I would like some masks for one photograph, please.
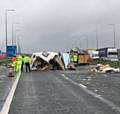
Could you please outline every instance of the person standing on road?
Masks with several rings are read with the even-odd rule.
[[[24,61],[24,56],[22,56],[22,60],[21,71],[23,71]]]
[[[12,64],[14,68],[14,71],[16,71],[16,66],[17,58],[18,57],[14,56],[12,58]]]
[[[21,71],[22,61],[22,56],[20,55],[18,56],[17,57],[16,68],[16,72],[17,72]]]
[[[77,65],[78,61],[78,58],[77,54],[74,54],[73,59],[74,59],[74,63],[76,63]]]
[[[24,58],[24,62],[26,70],[27,73],[28,71],[31,72],[30,65],[30,58],[27,54]]]

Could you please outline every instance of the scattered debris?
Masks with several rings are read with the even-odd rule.
[[[98,65],[94,68],[90,70],[93,72],[107,73],[116,72],[120,72],[120,69],[118,68],[109,67],[111,66],[108,64],[105,65],[101,64],[96,64]]]
[[[12,65],[9,65],[8,68],[8,77],[14,77],[13,71],[14,73]]]
[[[93,91],[98,92],[98,90],[96,89]]]
[[[69,65],[68,63],[68,69],[71,70],[76,70],[74,63],[70,63]]]

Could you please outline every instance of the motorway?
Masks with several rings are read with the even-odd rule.
[[[0,66],[0,110],[1,110],[6,99],[10,91],[14,81],[16,78],[17,77],[8,77],[8,68],[5,66]]]
[[[78,70],[76,71],[35,71],[28,73],[22,73],[14,96],[13,99],[10,109],[9,114],[120,114],[120,101],[119,97],[120,93],[120,74],[97,74],[87,73],[83,71]]]

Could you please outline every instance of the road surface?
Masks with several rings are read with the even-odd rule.
[[[6,76],[8,75],[8,68],[5,66],[0,66],[0,110],[1,110],[6,99],[11,89],[13,83],[16,77],[10,77]]]
[[[78,71],[43,71],[45,72],[40,71],[36,71],[34,72],[26,73],[22,73],[21,77],[18,84],[11,106],[9,113],[10,114],[120,114],[120,102],[119,98],[120,92],[120,79],[118,74],[115,78],[114,74],[110,76],[109,75],[95,75],[82,73]]]

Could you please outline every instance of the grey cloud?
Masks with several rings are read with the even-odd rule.
[[[98,31],[99,45],[100,47],[105,46],[112,46],[113,42],[113,28],[108,26],[107,24],[116,24],[116,43],[118,48],[119,46],[119,39],[120,35],[119,32],[120,30],[118,26],[120,23],[120,13],[119,15],[120,7],[119,8],[120,1],[118,0],[65,0],[19,0],[21,1],[15,0],[10,0],[12,1],[6,0],[1,0],[0,2],[2,19],[0,23],[1,26],[0,31],[1,34],[4,34],[4,10],[7,8],[12,8],[16,9],[16,13],[13,15],[10,14],[9,21],[9,28],[10,26],[13,21],[20,21],[20,22],[22,26],[20,27],[21,31],[19,34],[23,34],[21,36],[17,35],[17,37],[20,37],[20,41],[22,46],[22,50],[25,52],[27,51],[31,52],[41,50],[39,49],[61,50],[69,49],[70,48],[76,46],[80,47],[80,42],[82,42],[82,47],[86,49],[86,43],[84,39],[85,38],[81,38],[81,35],[85,34],[88,36],[89,42],[89,47],[92,48],[96,48],[95,34],[96,26],[98,26]],[[3,43],[0,43],[2,49],[4,49],[4,35],[1,36],[1,42]],[[10,37],[11,35],[11,31],[10,27],[8,31],[9,35]],[[12,16],[14,17],[14,19],[13,20]],[[102,28],[100,27],[103,26]]]

